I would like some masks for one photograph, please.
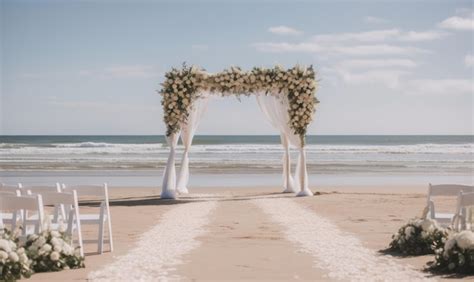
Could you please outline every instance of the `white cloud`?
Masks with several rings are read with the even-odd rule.
[[[401,31],[398,29],[386,29],[384,30],[377,30],[360,32],[350,33],[343,33],[327,34],[317,35],[313,37],[313,42],[322,42],[331,43],[347,41],[374,42],[391,41],[413,42],[420,41],[426,41],[435,40],[445,36],[445,33],[438,31]]]
[[[194,44],[190,47],[194,50],[200,51],[204,51],[209,49],[209,46],[204,44]]]
[[[364,22],[371,24],[381,24],[389,22],[388,20],[382,18],[370,16],[368,16],[364,18]]]
[[[362,85],[380,84],[386,86],[391,89],[399,88],[401,77],[402,75],[407,74],[407,72],[398,70],[381,70],[377,69],[363,72],[341,72],[342,77],[345,82],[349,84],[356,85]]]
[[[469,15],[464,17],[458,16],[451,17],[446,19],[440,23],[439,22],[439,27],[447,29],[460,30],[474,30],[474,19],[472,14]]]
[[[299,43],[291,43],[283,42],[279,43],[267,42],[257,43],[252,45],[259,51],[264,52],[280,53],[291,52],[324,53],[329,54],[356,55],[361,56],[384,55],[411,55],[419,53],[430,53],[430,51],[414,47],[397,46],[386,44],[358,45],[352,46],[345,44],[321,44],[313,42]]]
[[[280,26],[270,27],[268,30],[269,32],[280,35],[300,35],[304,33],[302,31],[286,26],[282,25]]]
[[[465,56],[464,61],[464,62],[467,67],[473,67],[474,65],[474,55],[470,54],[469,54]]]
[[[416,79],[407,81],[406,86],[401,89],[404,93],[408,94],[417,95],[446,95],[469,94],[474,94],[474,85],[472,80],[466,79]]]
[[[413,60],[407,59],[354,59],[352,60],[343,60],[336,65],[345,69],[357,69],[380,68],[391,68],[395,67],[404,68],[412,68],[418,66]]]

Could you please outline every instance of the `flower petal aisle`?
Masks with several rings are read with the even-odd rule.
[[[356,281],[413,281],[426,279],[422,273],[403,265],[388,257],[377,255],[376,252],[364,247],[356,237],[342,231],[335,225],[325,218],[320,216],[309,210],[300,206],[291,199],[258,199],[253,202],[271,217],[273,221],[285,227],[285,234],[288,239],[297,245],[304,251],[313,254],[315,266],[328,271],[328,278],[333,279]]]
[[[170,277],[170,271],[174,270],[175,266],[181,263],[180,257],[200,245],[196,238],[202,235],[206,232],[203,228],[208,222],[210,213],[214,210],[217,205],[215,201],[204,201],[206,202],[188,203],[179,205],[166,213],[160,223],[147,232],[143,234],[136,247],[124,255],[102,269],[91,273],[88,278],[93,281],[150,281],[165,280],[171,278],[179,279],[179,277]]]

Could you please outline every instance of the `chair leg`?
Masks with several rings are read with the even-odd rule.
[[[111,225],[110,214],[109,212],[107,219],[108,228],[108,232],[109,246],[110,252],[113,252],[114,247],[113,246],[112,228]]]
[[[98,244],[98,253],[101,254],[103,253],[103,247],[104,229],[104,225],[102,221],[99,225]]]

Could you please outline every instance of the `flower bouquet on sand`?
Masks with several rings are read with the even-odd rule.
[[[459,233],[452,234],[441,248],[437,249],[435,253],[435,261],[429,263],[429,270],[437,272],[457,273],[464,274],[474,274],[474,232],[466,230]]]
[[[32,273],[30,266],[30,261],[27,256],[24,248],[18,248],[17,246],[18,240],[17,236],[10,231],[6,229],[0,229],[0,281],[15,281],[22,278],[29,278]]]
[[[53,230],[47,230],[38,234],[28,235],[25,247],[28,256],[32,261],[31,267],[36,272],[60,271],[64,269],[82,268],[85,267],[84,262],[84,257],[81,256],[79,248],[74,249],[71,244],[71,239],[65,236],[64,232]]]
[[[392,236],[392,240],[387,251],[390,251],[400,253],[404,255],[418,255],[433,254],[435,250],[443,246],[448,236],[448,230],[439,227],[436,221],[428,218],[424,219],[415,218],[410,220],[408,223],[403,226]]]

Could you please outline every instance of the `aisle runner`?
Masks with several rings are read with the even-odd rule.
[[[182,204],[173,208],[164,215],[160,223],[147,232],[143,234],[137,246],[126,254],[102,269],[91,273],[88,278],[94,281],[146,281],[167,280],[167,278],[180,278],[178,277],[170,277],[168,271],[174,270],[175,266],[181,263],[180,258],[185,254],[197,247],[199,243],[195,238],[202,235],[206,232],[203,228],[208,222],[210,213],[217,205],[215,201],[208,201],[204,202]]]
[[[316,259],[314,263],[316,267],[329,271],[329,278],[336,279],[356,281],[409,281],[425,279],[422,273],[399,264],[392,259],[378,255],[375,252],[364,247],[358,239],[348,234],[341,231],[333,224],[328,220],[323,217],[319,216],[313,212],[300,206],[291,199],[261,199],[253,201],[261,208],[276,222],[285,227],[285,234],[288,239],[298,245],[305,251],[313,255]]]

